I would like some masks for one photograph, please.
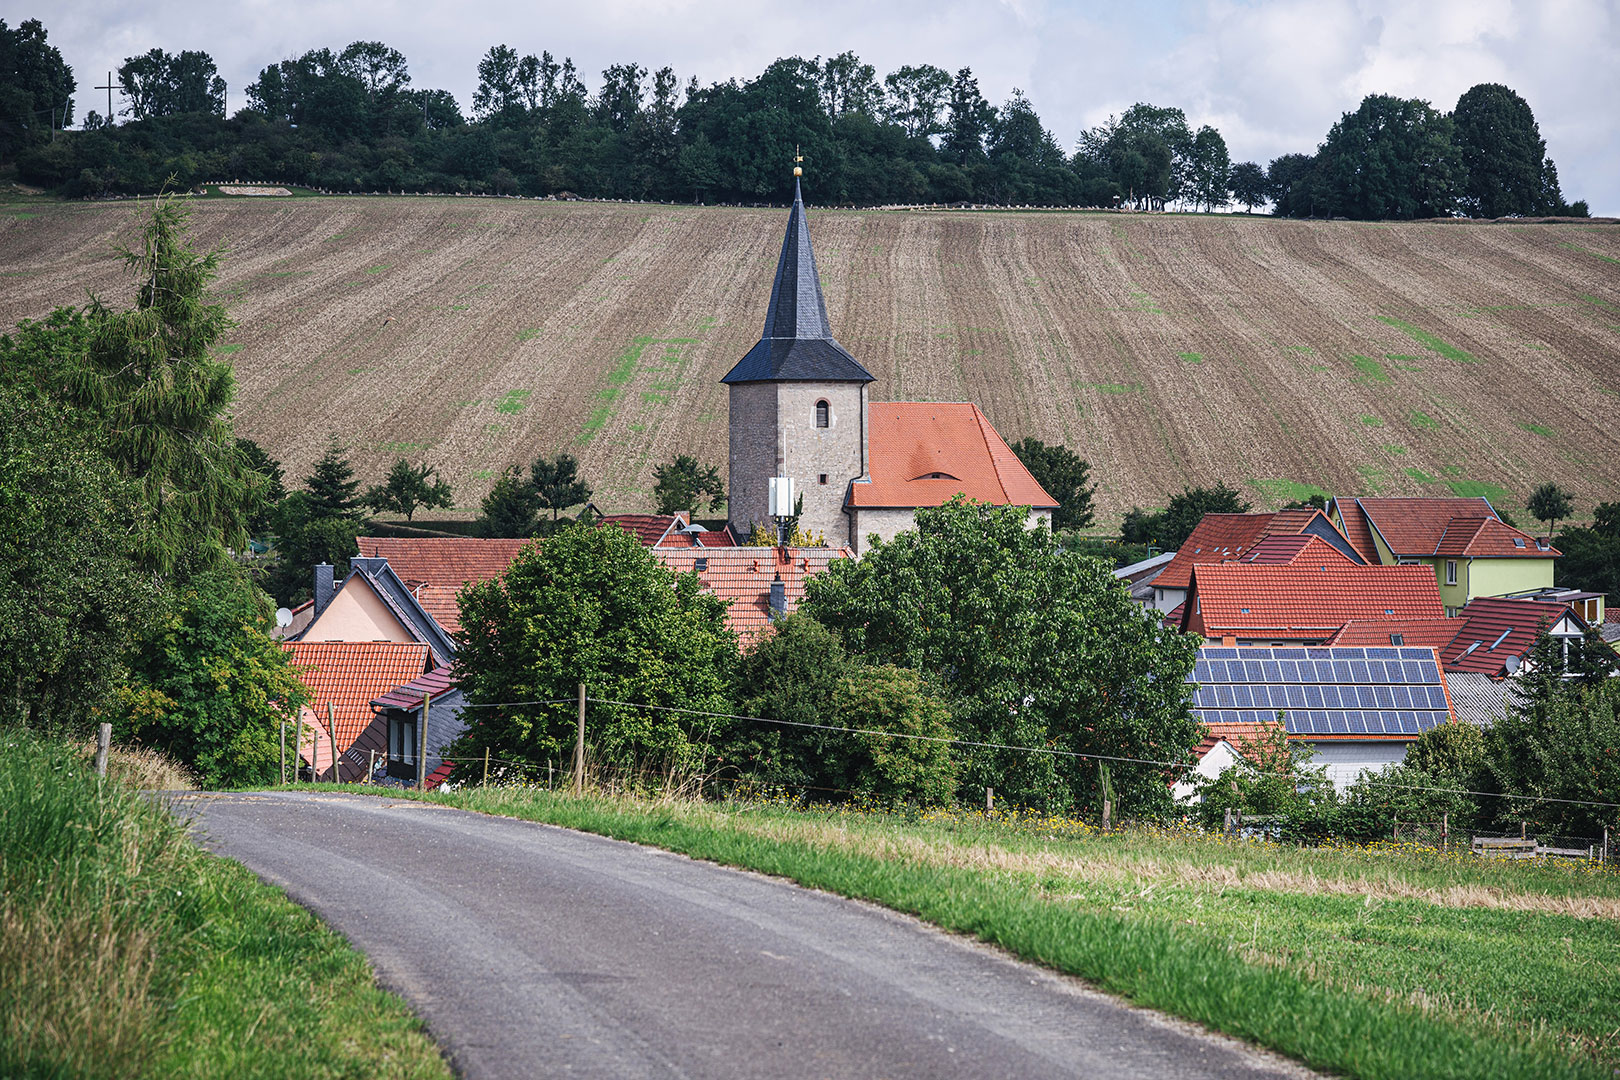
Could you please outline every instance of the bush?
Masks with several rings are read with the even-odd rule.
[[[940,804],[951,798],[958,782],[958,769],[948,740],[952,737],[949,708],[944,699],[928,687],[920,673],[890,665],[859,667],[843,678],[836,701],[843,725],[895,733],[895,737],[864,732],[851,736],[857,753],[846,763],[848,788],[889,801],[926,805]]]
[[[1280,819],[1282,835],[1297,838],[1332,834],[1335,830],[1336,794],[1324,768],[1310,764],[1316,753],[1308,743],[1289,739],[1281,719],[1235,747],[1241,756],[1238,762],[1216,777],[1201,779],[1193,787],[1200,800],[1193,813],[1205,828],[1220,829],[1228,810],[1250,817]]]

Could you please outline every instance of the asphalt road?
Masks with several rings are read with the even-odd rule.
[[[879,908],[660,851],[564,829],[386,798],[311,793],[209,795],[189,803],[207,848],[240,861],[326,920],[371,958],[381,982],[410,1001],[463,1077],[929,1077],[1243,1078],[1311,1075],[1297,1066],[1112,999],[1070,980]]]

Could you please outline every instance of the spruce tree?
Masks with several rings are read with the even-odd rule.
[[[309,518],[359,518],[362,505],[358,482],[343,447],[334,436],[329,438],[327,449],[315,465],[311,474],[305,478],[305,485],[309,494],[308,511]]]

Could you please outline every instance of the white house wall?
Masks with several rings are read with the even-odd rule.
[[[1335,740],[1311,743],[1317,754],[1311,765],[1325,767],[1329,778],[1337,790],[1342,791],[1350,786],[1365,772],[1375,772],[1389,765],[1400,763],[1404,758],[1409,744],[1403,741],[1391,740],[1359,742]]]

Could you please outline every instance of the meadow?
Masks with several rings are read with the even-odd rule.
[[[1515,511],[1536,482],[1555,478],[1588,507],[1620,484],[1620,225],[1609,224],[1387,223],[1272,220],[1264,217],[1041,212],[811,210],[811,225],[835,333],[876,376],[873,400],[976,400],[1009,442],[1028,435],[1070,446],[1092,461],[1103,521],[1192,485],[1227,482],[1263,508],[1306,493],[1488,495]],[[377,480],[398,455],[435,462],[471,509],[504,467],[563,450],[575,454],[605,509],[647,509],[654,467],[679,452],[724,465],[727,441],[723,374],[758,339],[783,225],[782,210],[412,197],[218,198],[195,203],[196,242],[228,248],[218,291],[239,323],[226,346],[241,385],[235,426],[303,476],[333,432],[349,444],[362,479]],[[132,205],[31,201],[0,205],[0,325],[84,301],[87,289],[117,304],[131,296],[113,247],[134,236]]]
[[[0,731],[0,1076],[10,1078],[327,1078],[388,1076],[411,1080],[449,1080],[451,1069],[401,1000],[377,987],[367,960],[311,914],[234,862],[206,855],[162,800],[143,793],[142,786],[184,784],[184,774],[151,753],[113,754],[107,780],[98,780],[83,748],[8,730]]]
[[[1080,820],[956,809],[899,813],[857,804],[809,809],[783,800],[722,803],[595,796],[580,799],[531,788],[498,786],[422,796],[458,807],[568,826],[784,877],[812,887],[879,903],[1089,981],[1104,990],[1285,1053],[1319,1069],[1356,1078],[1612,1076],[1620,1062],[1620,876],[1594,863],[1492,862],[1410,845],[1380,844],[1315,849],[1213,837],[1182,829],[1130,828],[1106,834]]]

